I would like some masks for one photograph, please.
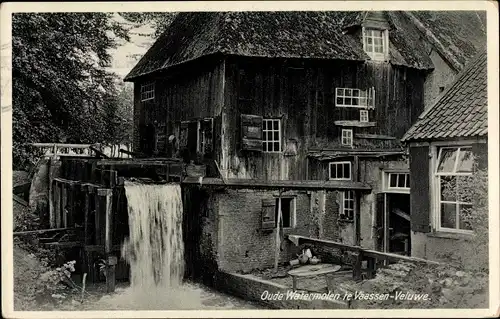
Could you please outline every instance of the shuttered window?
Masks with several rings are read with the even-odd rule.
[[[263,118],[260,116],[255,115],[241,114],[241,135],[242,137],[241,142],[241,146],[242,150],[262,152],[263,148],[262,134]]]
[[[263,199],[262,202],[262,210],[261,225],[262,229],[271,229],[275,228],[276,222],[275,208],[276,204],[274,198],[270,199]]]

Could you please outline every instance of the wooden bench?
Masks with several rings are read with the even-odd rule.
[[[297,287],[297,279],[303,277],[312,277],[321,275],[325,276],[326,283],[329,290],[331,285],[329,279],[328,275],[336,272],[341,269],[341,265],[327,264],[319,264],[313,265],[302,266],[298,268],[292,270],[287,273],[292,277],[292,286],[295,291]]]

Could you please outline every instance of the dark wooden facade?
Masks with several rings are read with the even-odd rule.
[[[423,71],[383,62],[357,62],[334,60],[247,58],[235,56],[210,58],[188,63],[167,73],[145,78],[135,83],[135,113],[136,151],[147,151],[156,148],[150,145],[155,136],[175,135],[182,142],[182,121],[213,118],[212,135],[210,152],[203,154],[205,158],[215,159],[226,177],[264,179],[283,179],[300,180],[309,179],[307,154],[312,148],[341,149],[340,133],[343,128],[353,128],[353,148],[388,149],[399,145],[397,139],[401,137],[424,109],[423,88],[426,75]],[[241,116],[246,115],[282,119],[281,153],[270,153],[242,150]],[[335,107],[335,88],[375,89],[375,108],[369,111],[369,124],[359,123],[359,108]],[[155,80],[155,100],[140,102],[140,84]],[[159,157],[163,153],[169,154],[168,143],[156,142]],[[155,134],[145,134],[147,125],[155,126]],[[354,121],[346,124],[337,125],[336,121]]]

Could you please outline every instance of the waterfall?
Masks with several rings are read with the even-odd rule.
[[[130,265],[131,273],[130,278],[131,288],[146,291],[158,288],[174,288],[181,285],[184,268],[184,251],[182,233],[182,216],[183,212],[180,186],[175,184],[157,185],[151,185],[129,182],[125,182],[125,189],[128,205],[129,228],[130,234],[123,244],[122,255]]]
[[[130,287],[123,289],[117,288],[115,294],[103,296],[98,303],[92,305],[93,309],[132,310],[191,310],[248,307],[247,303],[237,306],[239,302],[231,297],[214,292],[194,283],[182,282],[184,270],[184,252],[182,228],[183,210],[180,186],[175,184],[156,185],[136,183],[125,181],[125,190],[128,206],[129,230],[129,236],[124,242],[122,248],[122,257],[130,264]]]

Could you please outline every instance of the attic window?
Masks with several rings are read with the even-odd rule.
[[[379,29],[367,28],[363,28],[363,44],[364,50],[371,59],[377,61],[384,61],[388,55],[388,31]]]
[[[141,101],[154,100],[155,96],[155,87],[154,82],[150,82],[141,85]]]

